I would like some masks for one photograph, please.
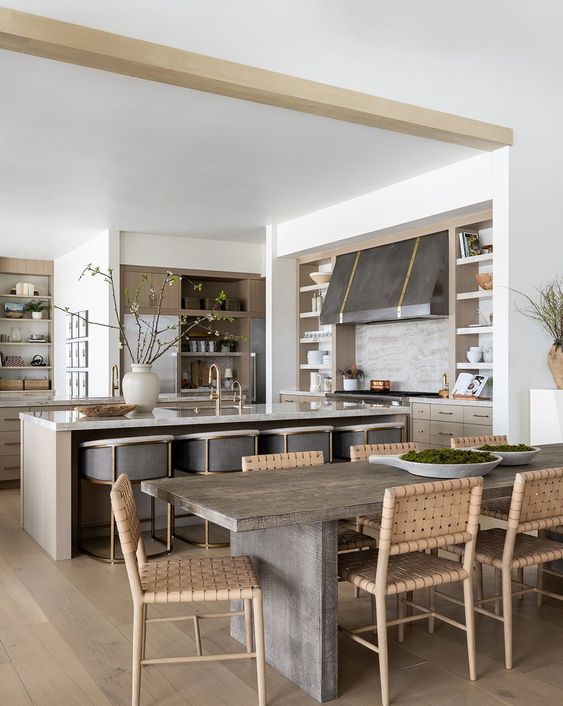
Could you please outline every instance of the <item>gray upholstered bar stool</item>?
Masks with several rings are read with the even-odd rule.
[[[254,429],[243,429],[228,431],[194,433],[175,437],[173,447],[173,467],[175,475],[188,474],[200,474],[204,475],[242,471],[242,457],[256,454],[259,431]],[[195,539],[184,534],[180,534],[173,524],[173,533],[175,537],[198,547],[208,548],[227,547],[227,542],[210,542],[210,523],[205,519],[204,524],[204,535],[202,539]],[[191,515],[173,513],[173,523],[177,519]]]
[[[309,451],[322,451],[325,459],[332,461],[332,426],[306,426],[302,427],[295,427],[263,430],[260,434],[258,445],[260,454],[270,454]]]
[[[121,563],[124,559],[117,559],[115,553],[116,544],[115,537],[115,520],[110,506],[108,510],[110,517],[110,539],[109,556],[100,554],[88,549],[83,543],[81,522],[83,514],[82,501],[82,487],[83,483],[111,486],[108,490],[108,504],[109,502],[109,490],[120,474],[124,473],[129,477],[132,484],[138,484],[145,480],[172,476],[171,454],[173,435],[155,435],[153,436],[129,437],[88,441],[80,444],[80,472],[78,498],[78,545],[82,551],[96,558],[115,563]],[[167,510],[167,530],[166,541],[156,536],[155,507],[155,499],[151,497],[150,518],[143,518],[142,522],[151,521],[151,537],[165,546],[165,550],[151,554],[151,558],[172,552],[172,510],[169,504]]]
[[[390,443],[399,443],[404,441],[405,428],[405,424],[401,422],[374,422],[369,424],[361,424],[335,427],[332,435],[333,441],[333,455],[335,459],[346,460],[351,460],[350,447],[360,445]]]

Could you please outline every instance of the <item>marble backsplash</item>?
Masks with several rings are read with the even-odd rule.
[[[443,372],[449,369],[449,349],[448,345],[449,325],[448,319],[433,319],[435,320],[411,321],[395,323],[356,326],[356,363],[365,373],[364,387],[368,387],[370,379],[390,379],[392,388],[401,390],[424,391],[437,391],[441,386]]]

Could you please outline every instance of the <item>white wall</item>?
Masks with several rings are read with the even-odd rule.
[[[300,255],[313,250],[344,245],[377,233],[400,227],[404,229],[405,224],[423,222],[427,219],[440,220],[435,216],[490,201],[493,193],[492,157],[489,152],[424,174],[292,220],[278,225],[277,256]]]
[[[114,320],[111,305],[109,288],[102,278],[87,276],[78,281],[81,273],[88,263],[106,270],[110,267],[119,270],[115,258],[118,248],[118,234],[113,231],[103,233],[54,261],[54,301],[58,306],[67,307],[73,312],[87,310],[90,322],[106,324]],[[107,327],[89,324],[89,354],[88,367],[90,396],[107,396],[109,391],[110,371],[111,364],[118,358],[117,339]],[[66,313],[55,310],[55,390],[57,395],[65,395],[66,327]]]
[[[295,389],[297,382],[295,363],[297,346],[297,269],[295,260],[291,258],[275,258],[277,234],[275,226],[269,226],[266,231],[265,264],[266,288],[266,402],[279,402],[279,389]]]
[[[262,273],[264,266],[264,245],[257,243],[222,241],[126,232],[121,232],[121,264],[167,268],[211,270],[252,273]]]

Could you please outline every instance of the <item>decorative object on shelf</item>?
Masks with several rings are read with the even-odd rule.
[[[460,253],[462,258],[476,256],[481,254],[481,248],[479,234],[477,231],[462,231],[459,233],[460,247]]]
[[[131,404],[116,403],[114,404],[86,405],[75,406],[74,410],[88,417],[116,417],[123,416],[135,410],[137,405]]]
[[[225,301],[225,305],[224,307],[226,311],[241,311],[241,300],[237,298],[232,298],[228,296]]]
[[[471,347],[467,350],[466,354],[467,360],[471,363],[478,363],[482,361],[483,357],[483,348],[476,346],[475,347]]]
[[[24,378],[24,390],[40,390],[42,391],[50,389],[50,381],[45,377],[43,378]]]
[[[353,391],[358,389],[358,382],[363,380],[364,376],[363,370],[357,368],[356,364],[354,363],[347,369],[340,371],[343,376],[343,387],[345,391]]]
[[[30,365],[36,367],[43,367],[47,365],[42,355],[38,354],[37,354],[35,355],[34,355],[31,361]]]
[[[4,314],[5,318],[21,319],[24,315],[25,311],[25,304],[17,302],[4,302]]]
[[[493,349],[491,348],[487,348],[483,349],[483,361],[487,363],[492,363],[493,361]]]
[[[529,296],[517,290],[513,290],[527,301],[526,308],[519,308],[520,313],[539,322],[552,338],[553,343],[548,353],[548,365],[556,385],[558,389],[563,389],[563,276],[557,276],[546,284],[536,288],[537,300],[535,301]]]
[[[216,341],[209,341],[207,344],[207,348],[209,353],[215,353],[217,349],[217,346]]]
[[[200,298],[194,297],[182,297],[182,308],[186,310],[201,310],[201,302]]]
[[[493,287],[493,273],[477,273],[475,277],[477,283],[483,290],[490,291]]]
[[[43,334],[29,334],[27,342],[30,343],[48,343],[49,339],[47,335]]]
[[[35,296],[36,291],[33,283],[23,283],[19,282],[21,283],[16,283],[15,292],[16,296],[31,296],[31,297]]]
[[[10,331],[10,341],[14,343],[19,343],[23,341],[23,339],[22,330],[18,327],[12,327]]]
[[[8,355],[4,357],[3,362],[4,367],[9,368],[9,367],[13,368],[18,367],[24,367],[25,365],[23,357],[18,355]]]
[[[88,336],[88,311],[79,311],[78,314],[78,338],[84,338]]]
[[[322,378],[320,374],[316,372],[310,372],[310,392],[320,392],[321,390]]]
[[[452,398],[467,399],[472,399],[480,397],[488,381],[488,377],[483,375],[473,375],[470,373],[459,373],[452,392]]]
[[[116,323],[112,324],[90,321],[89,325],[98,325],[118,331],[120,348],[125,350],[131,361],[132,370],[124,375],[122,381],[122,389],[126,403],[136,404],[139,412],[150,412],[156,405],[160,388],[160,381],[157,375],[151,371],[152,364],[189,336],[189,332],[196,326],[210,336],[220,337],[220,333],[213,325],[215,321],[234,321],[230,316],[219,313],[227,297],[223,289],[214,300],[204,300],[211,303],[210,311],[190,320],[185,316],[180,316],[177,323],[163,323],[162,310],[167,287],[175,285],[180,278],[172,272],[166,272],[159,287],[152,287],[148,273],[141,273],[139,283],[133,292],[126,287],[122,295],[126,311],[134,317],[137,333],[135,341],[128,340],[125,330],[125,325],[120,315],[113,271],[111,268],[106,271],[90,263],[84,269],[79,279],[88,276],[101,278],[109,287]],[[140,299],[142,287],[149,285],[149,298],[155,313],[147,321],[140,312],[141,306]],[[182,281],[191,283],[195,291],[201,292],[202,284],[192,282],[184,277]],[[85,317],[80,313],[73,315],[73,335],[75,330],[74,319],[78,322]],[[72,378],[72,386],[78,393],[80,386],[79,381]],[[54,307],[69,314],[69,307]],[[232,335],[231,340],[242,338]],[[172,332],[172,338],[166,337]]]
[[[481,248],[482,254],[492,254],[493,252],[493,244],[489,244],[487,245],[481,245]]]
[[[330,281],[332,273],[330,272],[319,271],[310,273],[311,279],[318,285],[322,285],[327,283]]]
[[[229,391],[233,389],[233,371],[230,367],[225,369],[224,378],[224,385],[225,389]]]
[[[44,311],[48,310],[48,306],[47,302],[41,300],[33,299],[25,304],[25,311],[31,313],[31,318],[37,320],[42,319]]]
[[[10,379],[8,378],[0,378],[0,391],[24,390],[24,380],[21,378]]]

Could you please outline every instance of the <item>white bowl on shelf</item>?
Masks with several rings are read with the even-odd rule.
[[[330,281],[332,273],[330,272],[322,272],[319,271],[310,273],[311,279],[318,285],[326,284]]]

